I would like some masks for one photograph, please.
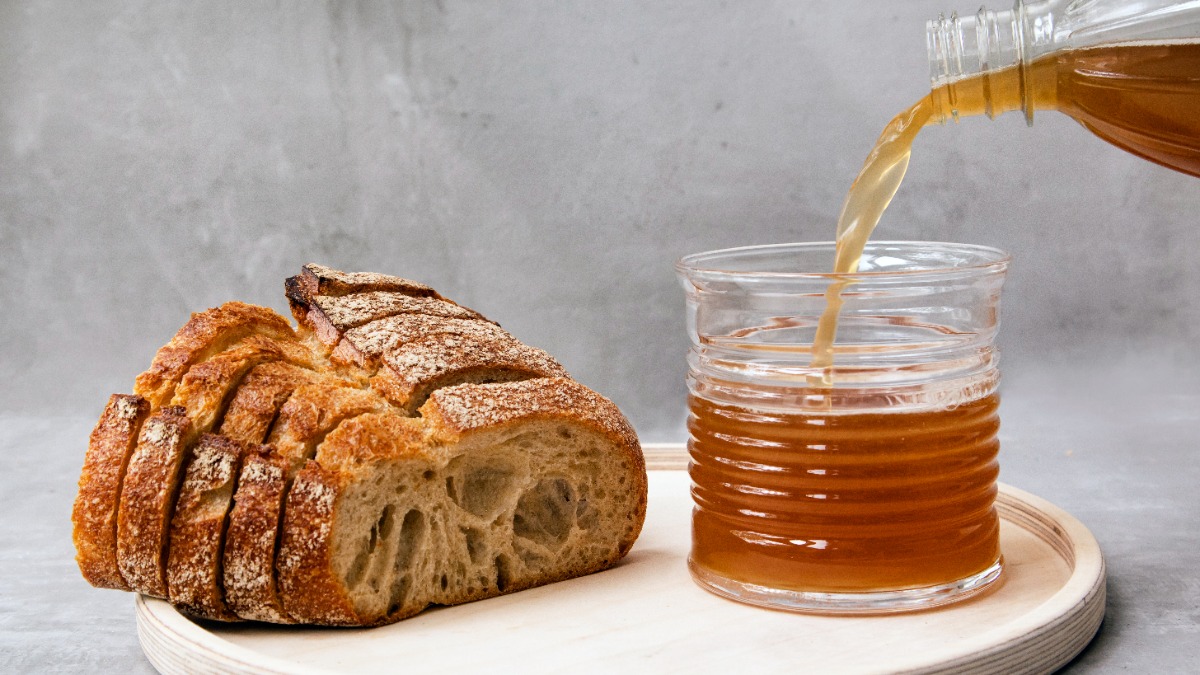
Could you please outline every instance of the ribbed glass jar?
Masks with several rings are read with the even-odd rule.
[[[676,266],[687,293],[689,336],[689,448],[695,505],[690,570],[698,583],[719,594],[749,603],[799,611],[870,613],[923,609],[976,594],[1000,576],[999,521],[993,505],[998,472],[997,355],[993,343],[1008,256],[995,248],[909,241],[869,244],[856,274],[825,274],[835,256],[833,243],[791,244],[733,249],[686,256]],[[831,371],[809,367],[812,343],[829,284],[846,281]]]

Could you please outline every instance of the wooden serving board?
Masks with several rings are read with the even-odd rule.
[[[1048,673],[1065,664],[1091,640],[1103,619],[1105,603],[1105,565],[1095,538],[1078,520],[1043,499],[1002,484],[998,501],[1006,574],[995,591],[955,605],[917,613],[864,617],[802,615],[756,608],[720,598],[694,585],[685,566],[689,548],[691,503],[682,445],[646,447],[650,476],[650,500],[645,528],[633,551],[619,566],[606,572],[467,605],[433,609],[401,623],[374,629],[333,629],[252,624],[221,624],[192,620],[163,601],[138,596],[136,610],[140,643],[148,659],[161,673],[472,672],[698,672],[999,673]]]

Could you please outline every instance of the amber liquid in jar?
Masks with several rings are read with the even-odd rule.
[[[955,407],[909,412],[763,412],[691,396],[689,400],[690,452],[694,502],[692,564],[724,577],[776,589],[821,593],[855,593],[929,587],[960,580],[988,569],[999,561],[999,522],[996,510],[998,396],[993,393]]]

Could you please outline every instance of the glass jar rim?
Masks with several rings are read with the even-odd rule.
[[[680,276],[688,278],[702,277],[709,280],[757,278],[762,279],[902,279],[1004,273],[1011,260],[1011,255],[1000,249],[987,246],[946,242],[908,241],[871,241],[864,250],[864,257],[871,256],[881,260],[885,253],[937,253],[941,256],[930,260],[934,264],[897,269],[869,269],[848,273],[835,273],[831,271],[771,269],[745,269],[746,262],[776,260],[783,263],[785,255],[795,259],[798,254],[821,255],[826,266],[832,266],[837,243],[830,241],[755,245],[714,250],[682,256],[676,263],[676,271]]]

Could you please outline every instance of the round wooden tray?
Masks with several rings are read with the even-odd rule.
[[[192,620],[163,601],[139,596],[135,607],[140,641],[147,658],[162,673],[244,672],[253,673],[496,671],[543,672],[614,670],[732,672],[746,669],[780,672],[1047,673],[1065,664],[1091,641],[1104,616],[1106,566],[1092,533],[1068,513],[1038,497],[1002,484],[998,501],[1006,573],[996,591],[952,606],[916,613],[867,617],[801,615],[761,609],[722,599],[693,584],[685,565],[689,545],[691,504],[681,445],[646,447],[651,472],[649,509],[644,530],[632,553],[616,568],[602,573],[462,606],[431,609],[411,619],[376,629],[331,629],[250,624],[221,624]]]

